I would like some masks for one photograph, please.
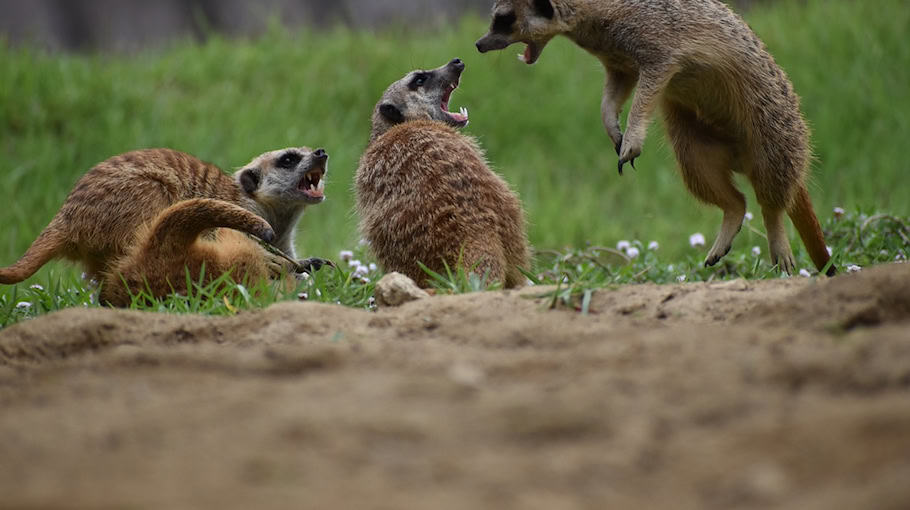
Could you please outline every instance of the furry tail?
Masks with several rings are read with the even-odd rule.
[[[20,259],[11,266],[0,268],[0,283],[9,285],[18,283],[30,277],[49,261],[59,255],[66,241],[58,229],[53,228],[53,222],[45,228]]]
[[[828,263],[830,258],[821,228],[812,206],[810,197],[805,185],[801,185],[787,211],[803,242],[813,262],[819,271],[823,270]],[[826,272],[827,276],[834,276],[837,270],[833,263]]]
[[[267,242],[272,242],[275,237],[274,231],[266,220],[237,205],[220,200],[199,198],[182,201],[162,211],[153,222],[145,244],[148,255],[167,257],[175,251],[183,253],[204,231],[215,228],[229,228],[251,234]]]

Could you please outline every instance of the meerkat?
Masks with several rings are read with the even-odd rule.
[[[488,167],[484,154],[475,140],[457,131],[468,124],[468,111],[463,107],[460,113],[449,112],[449,98],[459,84],[465,65],[458,58],[437,69],[412,71],[389,87],[374,108],[370,141],[355,175],[356,207],[360,217],[360,229],[384,270],[404,273],[422,286],[428,286],[428,275],[419,267],[418,261],[437,272],[444,272],[445,265],[454,270],[459,263],[466,269],[512,288],[523,285],[526,279],[519,269],[530,267],[524,215],[519,199],[503,180]]]
[[[760,206],[767,231],[771,261],[791,275],[795,266],[784,223],[784,213],[789,215],[818,270],[827,267],[830,257],[805,184],[810,158],[809,133],[791,82],[747,24],[720,0],[495,0],[490,31],[475,43],[480,53],[501,49],[520,41],[527,46],[519,58],[529,65],[537,61],[549,40],[563,34],[602,62],[607,76],[601,107],[602,121],[619,157],[618,170],[640,156],[649,120],[657,105],[661,104],[664,120],[686,186],[698,199],[723,209],[722,226],[705,260],[706,267],[716,264],[729,250],[742,225],[746,209],[745,197],[733,183],[733,170],[749,178]],[[619,126],[619,113],[635,88],[624,134]],[[837,272],[833,265],[826,271],[829,276]]]
[[[295,227],[306,206],[323,202],[328,155],[322,148],[315,151],[302,147],[268,152],[258,156],[231,177],[217,167],[188,154],[168,149],[153,149],[134,151],[113,157],[95,166],[78,181],[59,211],[17,263],[0,270],[0,284],[15,284],[27,278],[53,258],[64,258],[82,263],[89,278],[99,280],[113,262],[123,257],[134,242],[140,228],[170,206],[184,200],[207,198],[231,203],[263,218],[273,228],[273,245],[296,260],[294,241]],[[307,259],[300,265],[318,268],[321,259]],[[280,260],[272,258],[274,264],[283,265]]]
[[[120,307],[129,306],[133,296],[143,292],[157,298],[172,293],[187,293],[187,271],[194,283],[208,284],[227,272],[237,282],[260,280],[275,276],[259,245],[244,234],[251,234],[266,242],[274,242],[276,233],[265,219],[235,204],[217,199],[195,198],[181,201],[167,208],[151,221],[139,227],[134,242],[127,247],[126,254],[112,262],[102,275],[99,303]],[[285,273],[284,280],[291,283],[292,278]]]

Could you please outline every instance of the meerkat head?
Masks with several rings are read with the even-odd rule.
[[[411,120],[425,119],[441,121],[456,128],[462,128],[468,124],[468,111],[463,106],[458,113],[449,111],[449,102],[451,95],[459,85],[461,75],[466,65],[459,59],[454,59],[447,64],[434,70],[414,70],[388,87],[374,109],[372,124],[373,128],[372,138],[377,137],[393,126]]]
[[[560,11],[553,3],[559,0],[495,0],[492,13],[492,20],[489,32],[475,43],[479,53],[504,49],[512,44],[520,42],[527,44],[524,53],[519,54],[519,59],[530,65],[537,61],[547,43],[556,35],[567,32],[569,28]]]
[[[233,175],[246,194],[258,203],[278,208],[296,208],[324,201],[325,176],[327,169],[328,154],[322,149],[312,150],[306,147],[299,147],[273,151],[261,154]]]

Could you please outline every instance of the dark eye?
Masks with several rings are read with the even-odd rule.
[[[412,90],[416,90],[417,88],[421,87],[428,81],[429,77],[429,73],[417,73],[413,78],[409,85]]]
[[[512,33],[512,27],[517,19],[513,11],[506,14],[499,14],[494,17],[492,29],[493,32],[504,33]]]
[[[294,152],[286,152],[278,159],[277,166],[284,169],[290,169],[294,168],[298,165],[302,158],[301,154]]]

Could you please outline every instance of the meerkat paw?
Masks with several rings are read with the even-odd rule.
[[[301,259],[298,263],[299,272],[310,274],[319,270],[324,266],[335,267],[337,266],[331,260],[312,257],[314,258]]]
[[[621,144],[619,154],[618,171],[620,175],[622,175],[624,166],[628,162],[634,170],[635,167],[634,163],[636,158],[640,156],[642,151],[641,144],[633,142],[629,137],[625,137]]]
[[[792,275],[796,266],[794,258],[789,249],[784,253],[775,253],[772,251],[771,255],[773,264],[777,266],[782,272],[786,272],[788,275]]]
[[[728,254],[731,249],[732,244],[728,244],[725,246],[718,246],[717,246],[716,242],[710,251],[704,262],[704,267],[708,267],[713,266],[719,262],[722,258]]]
[[[265,258],[265,262],[271,279],[279,279],[289,274],[293,274],[297,272],[297,267],[285,258],[273,253],[266,253]]]

